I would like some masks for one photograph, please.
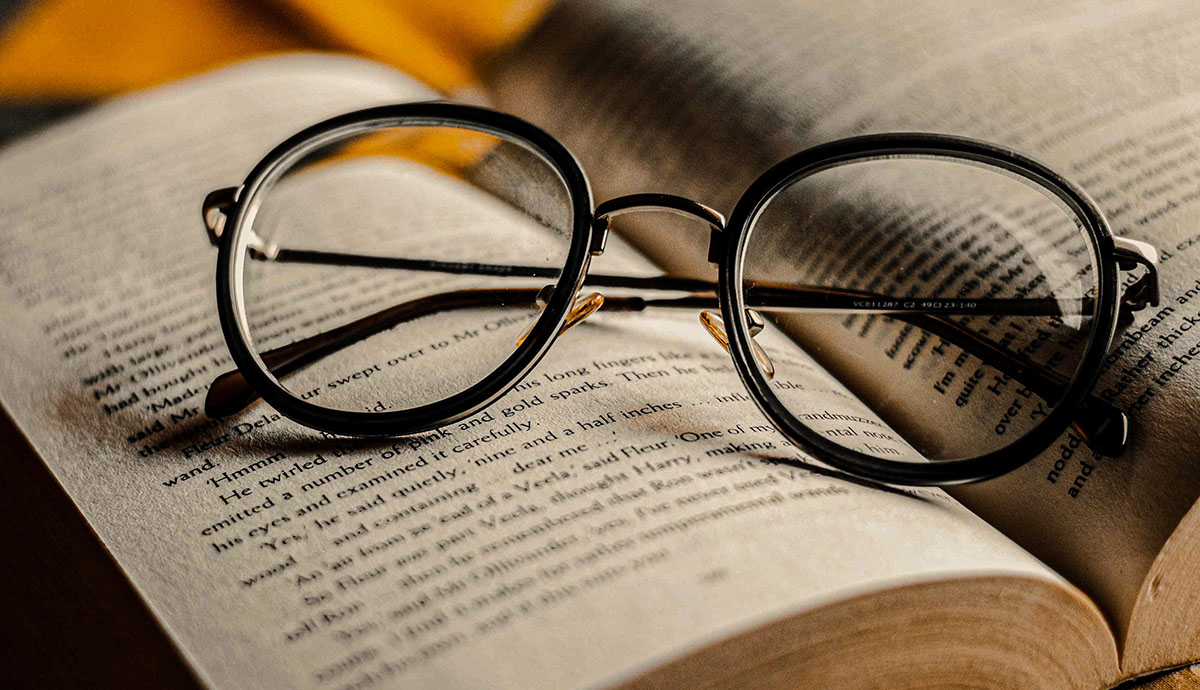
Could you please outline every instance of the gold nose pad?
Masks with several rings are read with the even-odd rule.
[[[752,338],[757,335],[765,328],[765,321],[760,313],[752,309],[747,309],[748,331],[752,339],[750,342],[754,354],[765,376],[769,380],[773,378],[775,371],[774,365],[767,354]],[[715,311],[705,310],[700,313],[699,318],[701,323],[709,333],[725,351],[729,353],[729,342],[722,318]]]
[[[560,336],[586,319],[602,307],[605,297],[600,293],[593,293],[586,295],[578,295],[565,319],[563,326],[559,332]],[[544,308],[553,292],[553,286],[546,286],[550,289],[543,288],[539,293],[536,300],[539,305]],[[529,335],[537,321],[536,318],[517,339],[515,343],[518,347],[522,345]]]

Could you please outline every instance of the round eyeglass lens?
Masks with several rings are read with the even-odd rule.
[[[817,435],[845,448],[892,462],[936,462],[968,459],[1001,449],[1038,428],[1077,374],[1095,322],[1096,255],[1079,217],[1048,188],[998,168],[947,157],[864,158],[829,167],[787,183],[758,208],[745,241],[742,290],[751,324],[763,322],[753,342],[766,354],[753,364],[764,374],[773,366],[769,390],[795,419]],[[1078,445],[1082,438],[1074,434],[1067,442]]]
[[[570,191],[556,167],[528,143],[508,136],[455,125],[433,126],[424,123],[363,126],[358,132],[302,146],[295,161],[247,202],[246,258],[242,281],[250,345],[278,381],[294,396],[319,406],[343,411],[396,412],[441,401],[481,382],[514,354],[541,313],[568,260],[573,224]]]

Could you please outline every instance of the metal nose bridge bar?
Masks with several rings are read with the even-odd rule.
[[[710,240],[707,261],[717,265],[724,240],[725,218],[715,209],[686,198],[673,195],[657,193],[644,193],[618,197],[601,203],[596,209],[592,253],[597,254],[603,251],[609,227],[609,219],[627,213],[642,211],[662,211],[704,222],[710,226]],[[700,321],[706,330],[725,351],[729,352],[729,341],[723,321],[715,310],[703,310],[700,314]],[[774,376],[774,366],[766,352],[756,342],[750,340],[755,354],[768,380]],[[763,330],[765,322],[757,311],[748,308],[747,315],[751,338]],[[586,303],[597,301],[602,305],[604,297],[598,292],[584,298]],[[597,306],[576,319],[571,325],[580,321],[596,310]]]
[[[669,194],[653,193],[643,193],[617,197],[600,203],[595,210],[593,237],[591,252],[594,256],[602,253],[607,239],[610,219],[627,213],[645,211],[661,211],[702,221],[710,226],[710,239],[708,257],[709,263],[716,263],[720,248],[723,242],[726,223],[724,216],[715,209],[686,198]]]

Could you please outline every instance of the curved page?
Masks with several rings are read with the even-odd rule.
[[[1074,658],[1104,627],[1085,599],[1046,567],[942,493],[881,490],[789,464],[801,458],[746,403],[730,364],[690,315],[596,315],[570,333],[516,390],[486,411],[424,436],[374,442],[321,436],[260,404],[229,420],[210,420],[198,411],[209,380],[230,367],[215,313],[212,251],[199,224],[199,203],[206,191],[235,183],[266,149],[307,122],[359,106],[425,96],[425,92],[395,75],[355,61],[288,58],[244,65],[120,101],[6,150],[0,160],[0,276],[4,315],[0,392],[7,408],[204,679],[216,687],[356,688],[390,681],[409,687],[582,687],[618,681],[699,646],[802,610],[883,588],[975,574],[1036,581],[1063,593],[1093,630],[1055,643],[1053,653]],[[468,320],[423,331],[424,339],[371,349],[358,369],[316,368],[322,396],[374,367],[408,368],[411,385],[462,368],[472,351],[463,334],[491,323]],[[282,284],[254,317],[282,334],[404,298],[364,280],[341,286]],[[463,192],[455,214],[435,222],[489,220],[493,233],[534,233],[490,201]],[[371,222],[358,180],[378,163],[343,171],[335,162],[323,169],[346,184],[341,216]],[[411,180],[412,201],[456,194],[462,181],[443,176]],[[831,385],[812,363],[797,362],[798,375]],[[299,313],[291,307],[309,293],[318,297]],[[609,268],[646,267],[628,256]],[[386,172],[408,181],[404,164]],[[856,407],[844,393],[832,405]]]

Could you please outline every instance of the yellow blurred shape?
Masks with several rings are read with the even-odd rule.
[[[549,3],[545,0],[346,0],[339,2],[324,0],[287,0],[283,3],[307,19],[330,42],[397,67],[445,93],[478,81],[478,68],[487,55],[520,37],[541,14]]]
[[[160,83],[250,56],[294,50],[331,50],[363,55],[391,64],[446,93],[476,83],[480,66],[490,53],[518,39],[545,10],[550,0],[256,0],[45,0],[32,3],[0,39],[0,96],[25,99],[90,98]]]
[[[249,55],[304,48],[309,42],[261,11],[248,11],[223,0],[124,0],[47,0],[33,3],[0,40],[0,96],[34,99],[41,97],[94,97],[171,80]]]

